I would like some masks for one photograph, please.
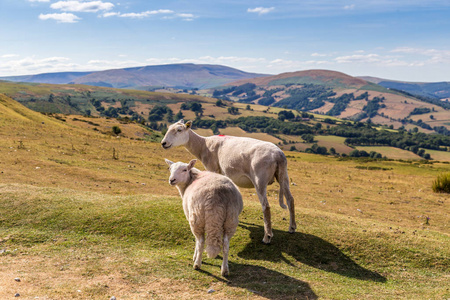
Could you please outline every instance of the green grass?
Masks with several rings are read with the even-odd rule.
[[[259,203],[246,201],[239,228],[231,243],[230,264],[232,275],[228,278],[220,277],[220,259],[204,259],[203,271],[192,271],[193,239],[183,213],[180,198],[151,195],[117,196],[55,188],[39,188],[23,185],[0,184],[1,239],[0,248],[8,250],[2,254],[2,267],[14,261],[22,262],[27,257],[44,256],[57,265],[65,266],[73,272],[77,264],[70,260],[78,258],[82,267],[77,276],[66,282],[69,286],[86,285],[80,294],[95,299],[101,299],[105,290],[88,284],[90,279],[94,280],[116,269],[126,286],[141,290],[142,286],[164,278],[178,282],[189,283],[189,289],[205,295],[210,284],[219,284],[219,292],[227,298],[256,295],[271,299],[292,298],[360,299],[375,296],[379,299],[390,299],[399,291],[403,298],[443,298],[449,292],[443,285],[449,262],[448,235],[425,229],[393,228],[387,223],[359,219],[312,210],[305,210],[298,214],[300,231],[292,235],[287,233],[286,212],[274,206],[274,245],[266,246],[261,243],[263,232]],[[71,291],[59,286],[59,279],[48,283],[49,291],[36,291],[31,295],[23,294],[24,298],[34,296],[56,298],[73,295]],[[25,282],[32,279],[34,268],[40,268],[31,260],[21,276]],[[111,286],[106,291],[120,296],[120,291]],[[63,268],[57,272],[64,278],[67,272]],[[144,289],[136,295],[144,295]]]

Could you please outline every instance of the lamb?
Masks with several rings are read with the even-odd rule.
[[[282,199],[286,198],[290,216],[289,232],[294,233],[296,229],[294,200],[289,187],[289,179],[287,169],[287,160],[282,150],[272,143],[249,138],[226,136],[218,136],[204,137],[197,134],[190,129],[193,122],[180,120],[170,126],[161,143],[164,149],[169,149],[178,146],[184,146],[192,154],[201,161],[207,170],[227,176],[239,187],[248,188],[255,187],[263,211],[264,221],[264,234],[263,243],[269,244],[273,235],[272,229],[270,208],[267,197],[267,186],[273,183],[275,177],[280,184],[279,197],[279,205],[283,208],[287,208]]]
[[[196,241],[193,259],[194,263],[194,269],[201,269],[202,257],[205,241],[205,232],[206,234],[206,250],[208,257],[214,258],[220,253],[222,245],[223,255],[221,270],[222,277],[229,275],[228,258],[230,240],[236,231],[239,221],[238,217],[243,208],[243,203],[241,194],[235,184],[228,178],[222,175],[206,171],[201,171],[193,167],[197,160],[191,160],[189,164],[179,162],[175,163],[166,159],[166,163],[169,165],[170,173],[169,183],[176,186],[183,200],[183,208],[184,212]]]

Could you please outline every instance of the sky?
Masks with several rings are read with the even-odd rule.
[[[219,64],[254,73],[275,74],[314,69],[324,69],[342,72],[352,76],[371,76],[394,80],[421,82],[433,82],[450,81],[450,0],[286,0],[268,1],[238,0],[126,0],[0,0],[0,76],[24,75],[68,71],[92,71],[140,66],[178,63]]]

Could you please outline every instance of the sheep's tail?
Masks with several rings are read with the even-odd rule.
[[[206,213],[205,232],[206,230],[206,250],[208,258],[214,258],[221,252],[223,236],[224,232],[224,218],[226,214],[223,207],[217,206]]]
[[[285,198],[289,198],[288,202],[291,198],[293,202],[293,197],[290,191],[289,184],[289,179],[287,169],[287,161],[285,157],[283,155],[283,159],[280,159],[278,163],[276,173],[275,175],[278,182],[280,186],[279,195],[279,205],[284,209],[288,208],[287,207],[284,201]]]

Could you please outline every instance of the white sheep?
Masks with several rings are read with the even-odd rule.
[[[164,149],[179,146],[184,146],[192,154],[201,161],[207,170],[227,176],[239,187],[248,188],[255,187],[264,214],[264,235],[263,242],[268,244],[273,236],[269,203],[267,197],[267,186],[273,183],[276,178],[280,185],[279,196],[279,203],[282,208],[287,208],[282,199],[286,198],[290,216],[289,232],[293,233],[296,229],[294,200],[290,191],[287,167],[287,160],[282,150],[272,143],[249,138],[228,136],[219,136],[203,137],[191,130],[191,121],[185,122],[181,120],[169,127],[167,132],[161,143]]]
[[[230,240],[236,231],[239,220],[238,218],[243,208],[243,204],[242,197],[238,189],[230,179],[222,175],[206,171],[201,171],[193,167],[197,160],[193,160],[188,164],[180,162],[175,163],[166,159],[166,163],[169,165],[170,173],[169,183],[176,186],[183,200],[183,209],[186,217],[189,222],[191,230],[195,237],[196,243],[193,259],[194,263],[194,269],[201,269],[202,257],[205,241],[205,232],[206,234],[206,250],[208,257],[214,258],[220,253],[222,245],[223,255],[223,260],[221,268],[221,274],[225,276],[229,275],[228,260],[229,246]]]

